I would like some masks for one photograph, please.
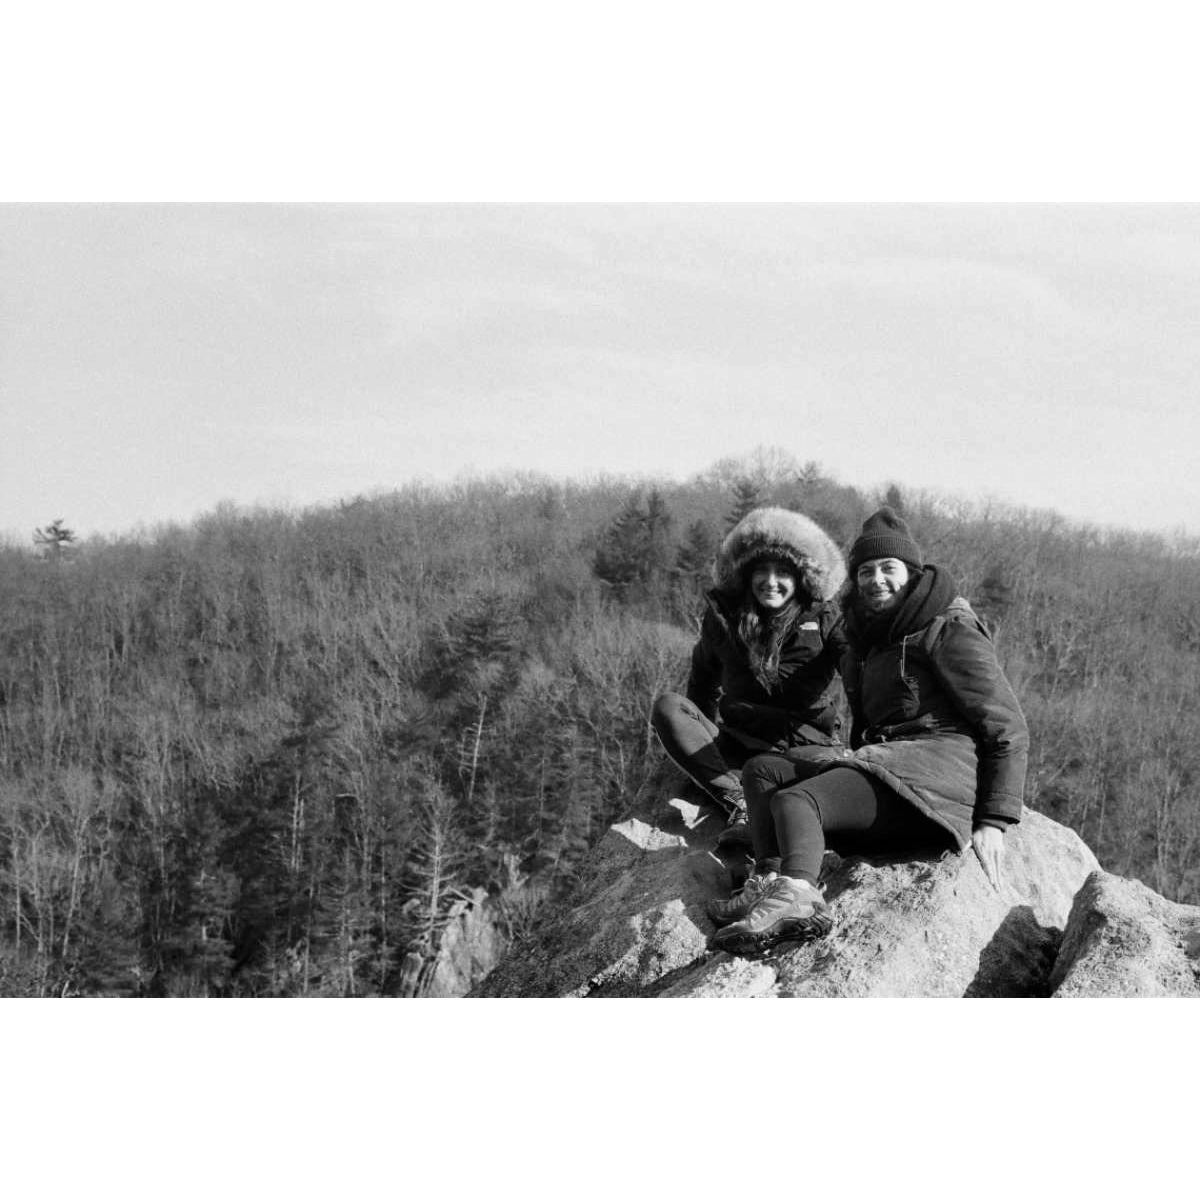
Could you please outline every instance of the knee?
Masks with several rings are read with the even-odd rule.
[[[664,691],[650,706],[650,725],[661,739],[663,731],[673,726],[677,726],[688,702],[688,698],[679,695],[678,691]]]
[[[651,724],[657,731],[678,719],[688,702],[684,696],[675,692],[667,692],[658,696],[653,702],[650,715]]]
[[[779,755],[765,754],[751,757],[743,767],[742,774],[743,786],[747,796],[759,797],[773,792],[786,783],[794,781],[795,777],[794,765],[788,759]]]
[[[801,813],[806,813],[818,825],[824,828],[824,823],[820,806],[812,792],[805,787],[801,782],[793,786],[777,789],[769,798],[770,813],[777,819],[786,811],[793,819],[801,817]]]

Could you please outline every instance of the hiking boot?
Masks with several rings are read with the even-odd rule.
[[[716,845],[720,847],[739,845],[748,847],[752,845],[752,839],[746,811],[742,809],[731,814],[728,818],[726,827],[717,838]]]
[[[717,839],[717,846],[745,845],[750,847],[751,841],[748,820],[748,812],[743,790],[739,787],[712,796],[712,801],[726,818],[726,826]]]
[[[747,879],[743,887],[728,899],[710,901],[706,906],[706,912],[712,922],[718,926],[723,926],[742,919],[764,894],[770,882],[778,877],[774,871],[762,875],[754,874]]]
[[[712,940],[712,948],[739,954],[759,952],[785,940],[805,941],[824,936],[833,925],[827,904],[818,889],[808,881],[779,876],[771,881],[744,917],[717,931]]]

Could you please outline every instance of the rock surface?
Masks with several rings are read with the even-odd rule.
[[[1074,832],[1033,811],[1007,834],[1002,887],[992,888],[972,853],[928,859],[843,859],[827,854],[822,883],[835,920],[831,935],[810,945],[784,945],[752,961],[706,948],[713,929],[703,910],[708,899],[728,894],[728,873],[713,853],[720,823],[680,800],[644,810],[611,828],[594,852],[573,899],[541,923],[533,935],[516,944],[473,994],[484,996],[856,997],[1047,996],[1057,986],[1066,994],[1152,994],[1148,992],[1093,992],[1095,943],[1081,936],[1077,966],[1059,971],[1060,949],[1072,906],[1086,879],[1106,879],[1093,854]],[[1172,904],[1184,914],[1155,917],[1165,930],[1200,910]],[[1165,986],[1183,987],[1185,975],[1168,971]],[[1146,902],[1137,911],[1160,911]]]
[[[497,925],[483,888],[472,889],[469,901],[460,902],[450,910],[450,922],[443,933],[436,962],[424,994],[429,997],[448,997],[461,996],[488,974],[500,958],[504,948],[504,937]]]
[[[1089,876],[1075,899],[1051,981],[1055,997],[1165,997],[1200,996],[1200,908],[1170,902],[1137,881],[1096,872]]]
[[[710,926],[702,911],[706,900],[721,893],[726,870],[709,853],[718,831],[715,823],[706,836],[691,834],[677,818],[662,829],[636,816],[610,828],[592,854],[576,894],[575,903],[541,924],[533,937],[515,943],[475,994],[497,996],[553,996],[634,995],[704,956]]]
[[[505,944],[503,932],[499,929],[485,889],[476,888],[450,906],[435,956],[428,957],[411,950],[401,964],[395,994],[405,997],[425,997],[438,998],[462,996],[487,975],[501,957]]]

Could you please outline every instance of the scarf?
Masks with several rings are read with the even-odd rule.
[[[868,614],[862,607],[856,591],[852,592],[845,610],[846,633],[849,641],[860,652],[870,647],[893,644],[926,626],[955,599],[959,592],[957,581],[946,569],[927,564],[911,583],[897,610],[879,615]]]

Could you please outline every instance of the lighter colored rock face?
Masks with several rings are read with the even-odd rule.
[[[1200,996],[1200,908],[1172,903],[1138,882],[1098,872],[1090,876],[1075,899],[1051,981],[1055,997],[1165,997]]]
[[[430,997],[451,997],[464,995],[474,982],[484,977],[495,965],[502,953],[503,938],[488,907],[486,893],[478,888],[472,890],[469,901],[460,901],[451,908],[449,921],[443,933],[439,951],[432,963],[421,964],[419,980],[420,994]]]
[[[973,855],[948,854],[936,861],[833,860],[823,884],[835,920],[832,932],[821,941],[786,949],[764,961],[775,974],[774,983],[758,994],[824,997],[1044,996],[1060,934],[1076,890],[1095,865],[1094,856],[1074,833],[1036,814],[1028,814],[1022,825],[1006,834],[1005,870],[999,892],[989,884]],[[709,975],[724,976],[728,957],[720,953],[697,965],[692,976],[675,980],[667,995],[707,994]]]
[[[832,932],[816,944],[784,946],[753,962],[706,949],[713,927],[703,912],[706,901],[728,893],[728,874],[713,852],[720,822],[665,803],[611,828],[594,853],[573,903],[542,924],[535,937],[514,947],[476,994],[497,996],[845,996],[1048,996],[1057,952],[1075,895],[1099,864],[1075,833],[1032,811],[1006,837],[1004,878],[998,891],[988,883],[972,853],[925,860],[840,860],[829,854],[822,882],[835,920]]]

